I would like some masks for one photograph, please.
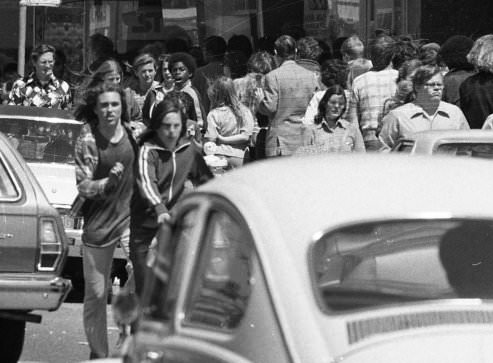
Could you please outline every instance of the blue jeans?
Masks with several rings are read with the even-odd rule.
[[[91,353],[91,358],[103,358],[108,357],[108,347],[107,316],[106,309],[108,290],[111,286],[110,277],[113,255],[116,244],[112,244],[111,246],[99,248],[100,247],[93,247],[83,246],[83,268],[85,283],[83,307],[83,319],[84,329]]]
[[[148,270],[147,259],[150,245],[157,232],[157,228],[132,228],[129,247],[130,247],[130,258],[132,262],[135,286],[135,291],[140,299],[141,298],[144,286],[145,278]]]

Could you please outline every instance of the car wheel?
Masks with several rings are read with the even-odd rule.
[[[2,362],[11,363],[17,363],[22,353],[23,346],[25,333],[25,327],[26,323],[25,321],[15,320],[0,318],[0,350],[1,358]]]

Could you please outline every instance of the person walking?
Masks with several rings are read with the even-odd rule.
[[[201,148],[187,137],[187,120],[182,102],[178,93],[170,93],[156,106],[153,112],[147,133],[142,136],[137,165],[137,189],[133,196],[131,204],[131,220],[130,257],[133,264],[134,272],[136,293],[140,298],[144,285],[144,278],[147,270],[146,259],[152,241],[162,223],[169,220],[174,206],[183,194],[185,190],[185,185],[190,182],[194,185],[200,185],[213,177],[202,156]]]
[[[266,157],[291,155],[302,143],[302,121],[307,107],[313,95],[319,88],[319,83],[315,73],[304,68],[296,63],[296,40],[288,35],[283,35],[275,41],[275,52],[281,59],[281,66],[266,74],[265,81],[265,90],[257,88],[256,93],[259,112],[269,117],[269,128],[266,139]]]
[[[71,105],[70,87],[67,82],[57,78],[53,73],[55,62],[55,54],[56,50],[53,46],[46,44],[39,44],[31,53],[31,61],[35,71],[26,76],[15,81],[9,94],[9,99],[8,104],[63,109],[69,109]]]
[[[412,79],[415,96],[414,101],[405,104],[390,111],[388,115],[383,118],[383,126],[379,136],[381,140],[388,148],[392,148],[400,138],[406,137],[416,132],[427,130],[462,129],[470,129],[465,117],[460,108],[452,104],[441,101],[443,89],[443,76],[442,69],[438,66],[425,65],[417,68]]]
[[[303,146],[297,149],[295,155],[327,153],[365,152],[363,139],[359,128],[355,125],[350,123],[342,118],[347,106],[345,89],[339,85],[330,86],[325,92],[318,105],[318,112],[314,119],[314,124],[307,127],[305,134]]]
[[[459,87],[459,98],[460,106],[466,117],[472,129],[478,129],[482,127],[485,120],[489,115],[493,113],[493,34],[489,34],[481,37],[476,40],[467,56],[467,60],[473,65],[477,72],[464,80]]]
[[[463,81],[469,77],[475,74],[474,66],[467,61],[467,55],[471,49],[474,43],[471,38],[461,35],[456,35],[449,38],[445,41],[440,49],[440,55],[449,70],[444,77],[444,87],[442,100],[456,105],[460,107],[460,101],[459,88]]]
[[[130,200],[133,192],[134,180],[134,162],[136,158],[137,146],[129,129],[125,127],[126,105],[124,92],[118,85],[101,83],[87,91],[85,101],[78,113],[85,121],[75,147],[75,164],[76,178],[79,200],[83,201],[81,208],[84,224],[82,236],[83,270],[85,283],[83,307],[83,318],[84,328],[90,350],[90,359],[108,357],[108,341],[106,307],[108,291],[111,287],[110,276],[114,250],[117,244],[128,245],[130,221]]]
[[[353,80],[348,116],[349,121],[359,126],[365,143],[365,147],[367,151],[378,151],[382,146],[377,136],[377,134],[381,121],[385,101],[395,95],[397,87],[396,82],[398,75],[398,71],[393,69],[392,60],[394,53],[394,48],[395,42],[390,36],[382,36],[377,38],[370,48],[370,57],[373,64],[372,69]]]
[[[135,58],[132,66],[134,72],[135,78],[134,82],[131,82],[129,87],[134,91],[134,96],[140,109],[143,110],[144,102],[150,91],[154,88],[160,84],[155,79],[157,68],[156,61],[149,53],[145,53],[139,55]]]
[[[238,100],[233,81],[231,78],[223,76],[213,82],[208,91],[210,101],[211,109],[207,117],[207,122],[208,128],[204,138],[217,144],[214,154],[225,156],[228,161],[229,167],[233,168],[238,167],[243,165],[245,154],[253,131],[254,121],[251,111]]]

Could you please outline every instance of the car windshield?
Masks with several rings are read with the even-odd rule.
[[[0,121],[0,132],[3,132],[22,155],[27,162],[43,162],[70,163],[74,163],[74,147],[82,126],[80,122],[69,120],[65,122],[49,122],[30,119],[8,118],[2,118]]]
[[[409,301],[455,298],[493,298],[493,222],[481,220],[409,220],[359,224],[334,231],[326,234],[316,242],[312,251],[312,274],[314,278],[316,293],[326,311],[353,309]]]
[[[436,154],[452,155],[457,156],[475,157],[491,159],[493,158],[493,143],[444,143],[437,146]]]

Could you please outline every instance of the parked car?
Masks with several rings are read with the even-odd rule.
[[[286,158],[251,164],[217,178],[184,197],[176,208],[173,222],[160,230],[158,249],[144,292],[141,315],[134,334],[124,343],[123,362],[204,362],[215,363],[238,362],[345,362],[350,363],[421,362],[489,362],[493,354],[493,299],[493,246],[493,194],[483,192],[490,189],[493,172],[488,161],[451,158],[408,157],[387,155],[351,155]],[[113,309],[120,323],[135,314],[123,296]]]
[[[81,122],[75,120],[70,112],[56,109],[2,105],[0,109],[0,131],[6,135],[11,143],[20,153],[27,162],[43,189],[49,201],[60,213],[69,242],[69,255],[64,272],[64,276],[71,279],[75,291],[82,293],[84,282],[82,268],[82,245],[81,238],[83,223],[82,217],[73,218],[69,214],[71,205],[77,194],[74,160],[74,147],[82,126]],[[126,280],[126,258],[121,248],[115,248],[113,276],[119,278],[122,282]]]
[[[62,220],[57,212],[49,203],[36,179],[22,157],[15,149],[4,135],[0,131],[0,349],[2,362],[16,362],[22,352],[26,321],[40,323],[41,316],[31,312],[37,310],[57,310],[67,295],[71,287],[70,280],[61,278],[62,269],[66,259],[68,250],[67,238],[64,232]]]
[[[493,132],[482,130],[431,130],[416,133],[409,137],[399,140],[391,151],[412,154],[422,154],[426,155],[439,154],[458,156],[462,156],[488,158],[493,158]]]

